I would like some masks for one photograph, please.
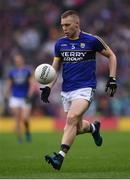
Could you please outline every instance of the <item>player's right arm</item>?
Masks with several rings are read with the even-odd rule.
[[[54,57],[54,59],[52,65],[56,72],[56,76],[55,79],[48,85],[51,89],[53,87],[57,80],[59,75],[61,66],[61,62],[60,57]]]
[[[42,90],[41,95],[41,100],[46,103],[49,103],[49,100],[48,100],[51,90],[51,89],[54,85],[56,82],[58,78],[59,73],[60,71],[61,63],[60,58],[59,60],[56,56],[53,61],[52,65],[56,72],[56,76],[54,80],[49,84],[45,87],[44,88],[40,88],[41,92]]]
[[[62,59],[61,61],[61,54],[60,50],[61,44],[60,46],[60,41],[58,40],[55,45],[55,54],[52,65],[56,72],[56,77],[53,82],[49,84],[49,87],[52,88],[55,83],[56,82],[60,71]]]
[[[46,103],[49,103],[49,100],[48,100],[51,90],[51,89],[54,85],[56,82],[57,81],[61,66],[61,61],[60,52],[60,48],[59,41],[57,41],[55,45],[55,57],[54,57],[52,65],[56,72],[56,76],[54,80],[52,81],[54,82],[52,82],[45,87],[44,88],[40,88],[41,92],[42,90],[41,95],[41,100]]]
[[[12,80],[9,78],[8,77],[6,84],[6,91],[5,98],[8,99],[9,99],[9,98],[11,94],[12,84]]]

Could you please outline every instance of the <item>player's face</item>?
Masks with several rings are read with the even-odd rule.
[[[79,30],[79,24],[78,19],[73,17],[74,16],[69,16],[65,18],[61,18],[61,24],[63,31],[66,37],[67,36],[69,38],[76,38],[77,34],[77,33]]]
[[[23,67],[24,63],[23,57],[20,55],[16,55],[14,58],[14,62],[16,67],[19,68]]]

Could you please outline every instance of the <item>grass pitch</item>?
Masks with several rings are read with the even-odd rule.
[[[63,165],[60,171],[55,170],[43,160],[43,156],[47,154],[51,154],[55,151],[59,151],[60,142],[61,138],[61,133],[53,133],[33,134],[33,139],[31,143],[24,142],[23,144],[18,144],[15,135],[11,134],[0,134],[0,178],[36,178],[60,179],[69,178],[69,179],[76,178],[80,179],[85,178],[85,179],[90,178],[92,179],[97,178],[123,178],[130,178],[130,137],[129,133],[110,132],[108,133],[103,133],[104,142],[102,147],[97,147],[94,143],[92,138],[90,134],[86,134],[78,136],[70,151],[66,157]]]

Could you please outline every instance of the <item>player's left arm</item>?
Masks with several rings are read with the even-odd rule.
[[[113,51],[107,46],[107,47],[100,52],[101,54],[109,59],[108,64],[109,62],[109,77],[111,77],[116,78],[116,74],[117,64],[117,59]]]
[[[109,78],[107,82],[105,91],[109,94],[110,97],[113,97],[116,92],[117,87],[116,80],[116,75],[117,63],[117,59],[113,51],[107,46],[107,47],[100,52],[103,56],[107,57],[109,61],[108,60],[109,68]]]

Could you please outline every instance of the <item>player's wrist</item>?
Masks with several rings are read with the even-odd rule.
[[[48,86],[43,86],[45,87],[40,87],[40,90],[46,90],[44,89],[49,90],[51,91],[51,88]]]

